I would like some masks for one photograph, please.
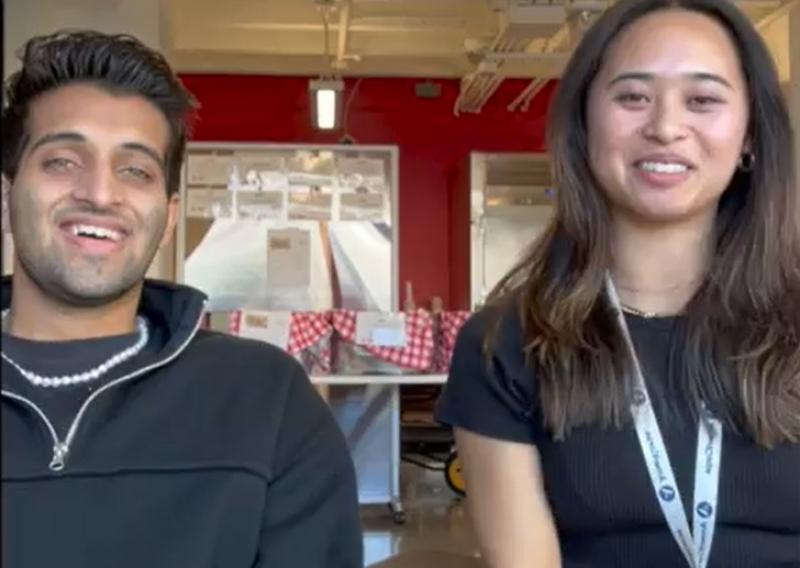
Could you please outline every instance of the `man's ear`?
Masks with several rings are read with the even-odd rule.
[[[160,246],[162,248],[168,244],[174,236],[181,209],[181,205],[179,192],[176,192],[168,198],[167,213],[167,222]]]

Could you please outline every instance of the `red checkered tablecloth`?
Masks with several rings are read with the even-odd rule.
[[[430,371],[434,352],[432,316],[426,311],[419,309],[405,314],[406,347],[384,347],[365,345],[360,346],[378,359],[404,368],[419,371]],[[331,317],[334,329],[345,340],[352,343],[356,343],[357,312],[350,310],[338,310],[333,312]]]
[[[333,329],[328,312],[293,312],[289,332],[289,341],[287,346],[280,346],[293,356],[297,356],[305,350],[310,348],[330,336]],[[240,335],[242,322],[245,311],[238,310],[231,313],[229,319],[229,332],[234,335]],[[324,361],[330,361],[330,349],[324,349],[321,355]],[[268,314],[270,312],[251,312]]]
[[[295,355],[315,345],[330,335],[333,329],[328,313],[306,312],[294,312],[292,318],[292,325],[291,325],[288,351]]]
[[[471,316],[471,312],[465,311],[450,311],[439,314],[440,322],[440,340],[437,346],[438,353],[436,359],[439,372],[447,372],[449,367],[458,334],[461,328]]]

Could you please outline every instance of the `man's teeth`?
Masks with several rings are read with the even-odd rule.
[[[689,168],[685,164],[673,163],[651,162],[642,162],[639,166],[642,170],[658,173],[674,174],[686,172]]]
[[[122,236],[119,232],[107,228],[88,225],[73,225],[72,231],[75,236],[89,236],[95,238],[111,240],[115,242],[121,240]]]

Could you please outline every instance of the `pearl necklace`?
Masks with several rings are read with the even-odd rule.
[[[24,368],[0,350],[0,356],[19,371],[23,377],[36,386],[47,387],[57,387],[80,384],[96,380],[115,367],[139,354],[149,341],[149,329],[146,321],[142,316],[137,316],[136,320],[138,331],[138,340],[131,346],[118,353],[96,367],[85,372],[57,377],[44,377]],[[3,324],[8,313],[6,309],[2,314]]]

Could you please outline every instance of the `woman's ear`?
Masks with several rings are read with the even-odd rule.
[[[753,151],[752,137],[748,134],[745,138],[743,142],[741,153],[742,154],[748,153],[752,153]]]

